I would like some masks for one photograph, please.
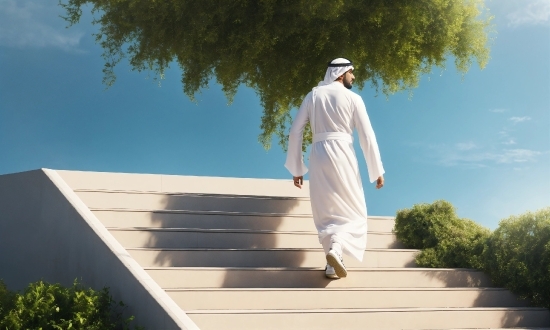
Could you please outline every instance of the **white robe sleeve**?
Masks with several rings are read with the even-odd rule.
[[[312,105],[312,93],[309,93],[304,100],[294,120],[290,130],[287,155],[285,166],[293,176],[302,176],[308,172],[308,169],[304,163],[302,150],[303,134],[304,128],[309,119],[309,109]]]
[[[357,130],[361,148],[367,164],[370,182],[376,181],[378,177],[382,176],[385,172],[382,163],[376,138],[369,119],[364,102],[359,96],[355,101],[356,107],[354,114],[354,121],[356,130]]]

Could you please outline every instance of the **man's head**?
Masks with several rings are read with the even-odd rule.
[[[344,58],[337,58],[328,63],[326,73],[323,81],[320,82],[318,86],[327,85],[332,83],[338,81],[343,84],[347,88],[351,88],[354,78],[355,78],[352,72],[354,68],[352,62]]]
[[[336,81],[338,81],[342,83],[347,89],[351,89],[352,87],[353,82],[355,78],[355,77],[353,74],[353,69],[350,69],[336,79]]]

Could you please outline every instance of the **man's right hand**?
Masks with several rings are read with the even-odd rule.
[[[378,178],[376,182],[376,189],[379,189],[383,187],[384,185],[384,180],[383,176],[382,176],[378,177]]]
[[[300,177],[293,177],[293,181],[295,186],[301,189],[301,187],[303,184],[303,176],[298,176]]]

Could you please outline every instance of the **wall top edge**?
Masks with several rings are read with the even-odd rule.
[[[291,180],[291,177],[289,173],[289,179],[260,178],[233,177],[215,176],[186,175],[180,174],[172,174],[154,173],[132,172],[118,172],[96,171],[68,170],[60,169],[55,169],[41,168],[40,170],[51,170],[55,171],[59,173],[72,173],[79,174],[77,173],[88,174],[106,174],[129,175],[139,175],[156,176],[173,177],[196,178],[201,179],[205,178],[220,179],[250,180],[282,181],[286,182]],[[305,183],[309,180],[304,180]]]
[[[138,173],[100,172],[60,170],[52,170],[59,174],[73,190],[88,189],[121,190],[173,193],[200,193],[243,195],[298,197],[309,197],[308,180],[304,181],[304,186],[301,190],[294,187],[291,178],[283,179],[241,178],[230,177],[196,176]]]

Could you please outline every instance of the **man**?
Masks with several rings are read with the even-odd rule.
[[[347,277],[347,271],[344,265],[342,256],[343,252],[362,262],[367,240],[367,216],[365,199],[356,156],[353,147],[353,128],[357,130],[361,147],[367,163],[370,182],[376,181],[376,188],[381,189],[384,184],[384,171],[376,139],[362,98],[351,90],[354,79],[352,62],[343,58],[337,58],[329,63],[324,79],[305,98],[297,114],[290,131],[287,158],[285,166],[293,176],[295,187],[302,188],[303,176],[308,170],[303,161],[302,150],[303,131],[305,126],[309,121],[313,135],[310,156],[310,195],[314,221],[318,232],[319,240],[325,251],[327,262],[325,273],[328,278]]]

